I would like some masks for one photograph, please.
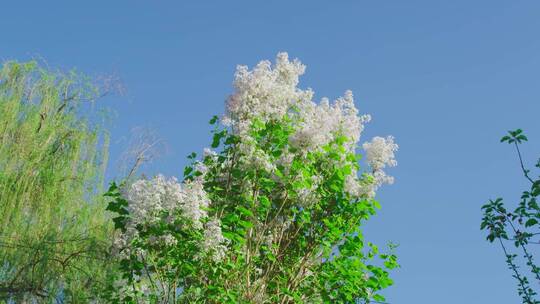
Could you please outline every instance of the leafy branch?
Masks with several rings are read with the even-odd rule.
[[[534,256],[528,248],[529,244],[538,244],[538,241],[532,241],[532,238],[538,235],[538,231],[540,220],[540,208],[537,202],[537,197],[540,196],[540,178],[534,179],[531,175],[531,170],[527,169],[524,164],[522,155],[519,145],[529,140],[520,128],[514,131],[508,131],[508,135],[503,136],[500,141],[514,145],[519,161],[520,166],[524,176],[531,184],[530,190],[523,191],[518,207],[513,211],[509,211],[504,205],[502,197],[490,201],[482,207],[484,214],[480,228],[488,231],[487,240],[492,243],[497,239],[505,256],[508,268],[512,271],[512,275],[518,282],[517,292],[522,298],[523,304],[536,304],[540,302],[534,298],[538,293],[530,286],[529,279],[530,275],[540,284],[540,267],[534,263]],[[521,273],[519,269],[519,261],[516,263],[517,254],[511,254],[504,242],[513,242],[513,245],[521,251],[525,264],[529,269],[529,273]],[[535,166],[540,169],[540,159]]]

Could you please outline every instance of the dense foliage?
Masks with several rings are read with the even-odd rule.
[[[540,177],[533,177],[530,170],[525,167],[519,145],[528,140],[521,129],[510,131],[502,138],[500,142],[506,142],[514,146],[519,159],[520,166],[524,176],[528,183],[530,188],[522,192],[521,199],[514,210],[510,210],[505,205],[502,198],[491,200],[482,207],[484,214],[480,228],[488,232],[487,238],[488,242],[498,242],[503,250],[507,265],[518,284],[517,290],[524,304],[538,304],[538,287],[533,287],[540,283],[540,267],[534,262],[534,253],[536,248],[532,249],[531,245],[538,246],[539,240],[534,238],[539,235],[540,221],[540,207],[537,200],[540,195]],[[540,169],[540,158],[535,166]],[[526,270],[523,270],[522,263]],[[511,247],[515,248],[514,252]]]
[[[363,239],[361,225],[380,208],[374,197],[378,187],[394,180],[382,170],[388,166],[395,166],[394,152],[398,149],[392,137],[377,137],[363,144],[370,169],[360,171],[357,147],[363,127],[369,116],[359,116],[350,91],[332,103],[324,98],[319,104],[312,101],[313,91],[298,89],[298,80],[305,68],[299,61],[289,61],[286,53],[280,53],[274,65],[264,60],[252,70],[239,66],[235,78],[235,92],[228,98],[226,113],[221,119],[214,117],[210,122],[214,127],[211,149],[206,149],[202,157],[191,154],[192,164],[185,168],[183,182],[159,175],[153,178],[113,184],[106,195],[111,199],[107,209],[114,214],[114,223],[117,230],[113,255],[119,264],[120,276],[112,277],[105,297],[112,303],[351,303],[357,301],[385,301],[378,292],[392,284],[388,270],[397,267],[395,255],[381,253],[377,247]]]
[[[95,294],[93,290],[105,270],[102,262],[107,249],[106,240],[110,230],[104,215],[104,201],[100,196],[103,173],[107,158],[107,136],[97,125],[86,120],[87,113],[81,113],[81,103],[93,100],[99,93],[85,78],[73,73],[64,74],[40,68],[35,62],[26,63],[6,62],[0,72],[0,301],[7,300],[18,302],[39,300],[45,302],[51,301],[59,296],[68,302],[86,301]]]

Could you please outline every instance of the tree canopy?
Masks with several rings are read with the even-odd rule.
[[[6,62],[0,71],[0,298],[16,300],[40,299],[44,301],[52,300],[62,293],[63,298],[71,302],[85,299],[93,294],[93,288],[105,269],[102,264],[107,247],[106,237],[110,230],[104,213],[104,202],[101,196],[104,170],[107,162],[108,134],[90,116],[88,107],[84,107],[83,103],[90,102],[100,94],[87,78],[74,72],[63,73],[42,68],[35,62],[22,63]]]

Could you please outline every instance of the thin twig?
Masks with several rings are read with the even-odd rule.
[[[528,173],[528,170],[526,170],[523,163],[522,156],[519,147],[520,146],[516,143],[518,142],[514,142],[515,147],[517,151],[520,163],[520,165],[525,177],[533,184],[536,183],[529,177]]]

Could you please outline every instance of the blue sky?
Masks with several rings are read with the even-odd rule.
[[[262,59],[273,59],[278,51],[288,51],[291,57],[299,57],[308,67],[300,86],[314,88],[317,97],[338,97],[347,89],[353,90],[359,109],[373,117],[364,134],[364,139],[379,135],[393,134],[400,145],[398,156],[399,166],[390,172],[396,177],[396,184],[381,190],[379,197],[384,209],[366,226],[366,237],[381,245],[390,240],[400,244],[397,252],[403,267],[394,273],[395,285],[384,292],[391,304],[519,303],[515,286],[499,249],[486,243],[479,226],[481,216],[480,207],[487,199],[501,196],[516,201],[525,185],[512,149],[497,142],[507,129],[524,128],[531,140],[523,149],[530,166],[540,155],[540,1],[226,1],[5,1],[0,9],[0,60],[42,58],[52,67],[67,69],[74,67],[90,75],[117,74],[127,89],[127,95],[108,98],[104,102],[118,113],[113,122],[110,179],[117,175],[119,159],[132,127],[152,127],[167,143],[169,152],[144,169],[150,174],[159,172],[179,176],[189,152],[201,150],[210,143],[208,120],[212,115],[222,113],[224,100],[231,91],[232,78],[236,64],[253,65]]]

